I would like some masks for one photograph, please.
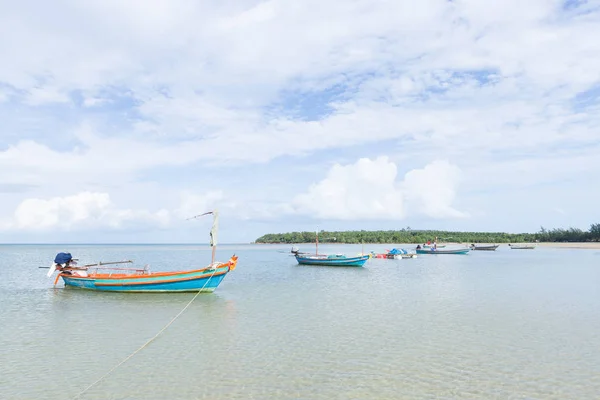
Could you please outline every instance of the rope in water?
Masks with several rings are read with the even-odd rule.
[[[93,387],[102,381],[107,377],[115,370],[130,359],[136,354],[146,347],[168,328],[192,303],[202,291],[206,286],[210,280],[214,275],[218,269],[215,269],[204,285],[179,313],[168,322],[156,335],[151,338],[139,348],[132,353],[127,357],[112,368],[106,373],[74,397],[73,396],[73,400],[80,398],[84,394]]]

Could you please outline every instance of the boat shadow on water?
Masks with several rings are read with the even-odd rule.
[[[83,290],[67,286],[48,289],[49,300],[54,306],[72,313],[74,307],[82,310],[83,316],[86,309],[100,307],[110,311],[118,308],[119,313],[157,312],[161,309],[174,310],[180,309],[182,305],[187,303],[198,293],[180,292],[167,293],[129,292],[104,292],[92,290]],[[235,308],[235,300],[218,292],[210,293],[201,292],[199,296],[195,299],[193,307],[208,308],[208,309]]]
[[[368,268],[363,267],[349,266],[342,266],[338,265],[333,268],[329,265],[311,264],[294,264],[293,266],[297,268],[304,268],[319,269],[331,271],[342,270],[367,271],[368,271]]]

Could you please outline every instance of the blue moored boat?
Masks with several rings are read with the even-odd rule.
[[[296,259],[299,264],[308,265],[338,266],[362,267],[370,257],[369,255],[360,256],[351,258],[341,255],[335,255],[331,256],[323,255],[296,255]]]
[[[332,255],[318,254],[318,231],[316,231],[316,250],[314,255],[296,252],[295,257],[298,263],[302,265],[311,265],[334,266],[357,267],[362,267],[370,257],[368,254],[350,258],[340,254]]]
[[[141,270],[133,270],[134,272],[116,274],[91,272],[81,269],[71,268],[62,271],[59,275],[63,280],[66,286],[99,291],[126,292],[213,292],[219,285],[227,273],[233,270],[238,259],[234,255],[228,263],[219,263],[213,266],[197,270],[185,271],[152,273]],[[94,264],[87,269],[94,269]]]
[[[149,272],[146,267],[142,269],[110,267],[104,266],[118,264],[131,263],[131,261],[102,262],[78,266],[76,260],[72,258],[70,253],[58,253],[47,275],[51,276],[55,271],[59,272],[55,281],[55,286],[59,278],[63,279],[65,286],[99,291],[122,292],[212,292],[216,289],[227,274],[236,268],[238,257],[234,255],[226,262],[218,262],[214,260],[217,241],[218,215],[216,210],[201,215],[212,214],[214,218],[210,236],[210,244],[212,248],[212,259],[211,264],[204,268],[171,272]]]

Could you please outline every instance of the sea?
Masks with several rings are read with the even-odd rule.
[[[152,272],[196,268],[210,263],[210,247],[199,245],[0,245],[0,399],[503,399],[600,399],[600,250],[538,247],[534,250],[512,250],[504,244],[494,252],[477,251],[464,255],[420,255],[414,259],[371,259],[362,267],[299,266],[287,245],[220,245],[216,257],[225,262],[233,253],[239,256],[238,268],[227,276],[214,293],[201,294],[154,340],[143,346],[172,320],[192,299],[195,293],[165,294],[104,293],[66,288],[45,275],[57,252],[68,251],[82,262],[134,260],[136,266],[149,265]],[[319,252],[355,255],[363,251],[362,245],[319,245]],[[364,245],[364,251],[382,252],[393,247],[414,249],[414,245]],[[315,251],[310,245],[300,245],[300,251]]]

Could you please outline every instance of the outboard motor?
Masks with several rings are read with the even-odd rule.
[[[55,270],[61,270],[64,268],[69,267],[73,265],[76,265],[76,261],[72,257],[71,253],[67,253],[61,252],[56,255],[54,262],[49,271],[47,275],[49,278],[53,274]]]
[[[54,260],[54,263],[61,265],[62,264],[66,264],[63,266],[68,266],[68,265],[73,259],[71,253],[66,253],[62,252],[57,254]]]

